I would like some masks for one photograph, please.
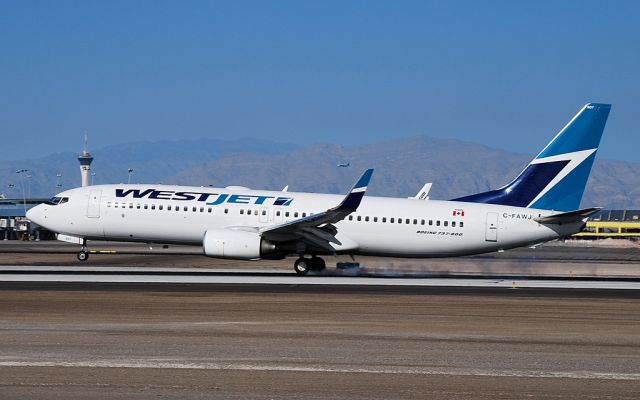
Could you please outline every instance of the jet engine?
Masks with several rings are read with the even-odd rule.
[[[205,255],[210,257],[247,260],[251,259],[268,258],[273,259],[284,258],[285,254],[279,252],[275,244],[264,239],[256,233],[238,230],[227,229],[207,230],[203,240],[203,246]]]

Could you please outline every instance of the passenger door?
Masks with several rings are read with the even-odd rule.
[[[87,211],[87,217],[92,218],[100,218],[100,208],[101,196],[102,190],[91,190],[89,196]]]

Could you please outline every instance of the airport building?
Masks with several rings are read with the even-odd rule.
[[[640,210],[604,210],[590,217],[583,231],[573,236],[575,237],[585,239],[619,238],[628,239],[636,239],[640,238]]]
[[[28,199],[18,199],[0,198],[0,240],[9,240],[52,239],[54,238],[52,233],[38,229],[26,218],[25,213],[31,208],[48,200],[40,198]]]

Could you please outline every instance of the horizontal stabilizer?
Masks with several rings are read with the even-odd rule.
[[[602,207],[596,207],[592,208],[588,208],[564,213],[557,214],[550,216],[542,217],[538,218],[534,218],[535,221],[544,224],[558,224],[576,222],[581,221],[590,216],[602,210]]]

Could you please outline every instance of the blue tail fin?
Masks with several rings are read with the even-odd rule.
[[[496,204],[563,211],[570,211],[578,209],[600,141],[611,106],[607,104],[588,103],[578,113],[532,161],[517,178],[502,188],[459,198],[453,200],[458,201]]]

